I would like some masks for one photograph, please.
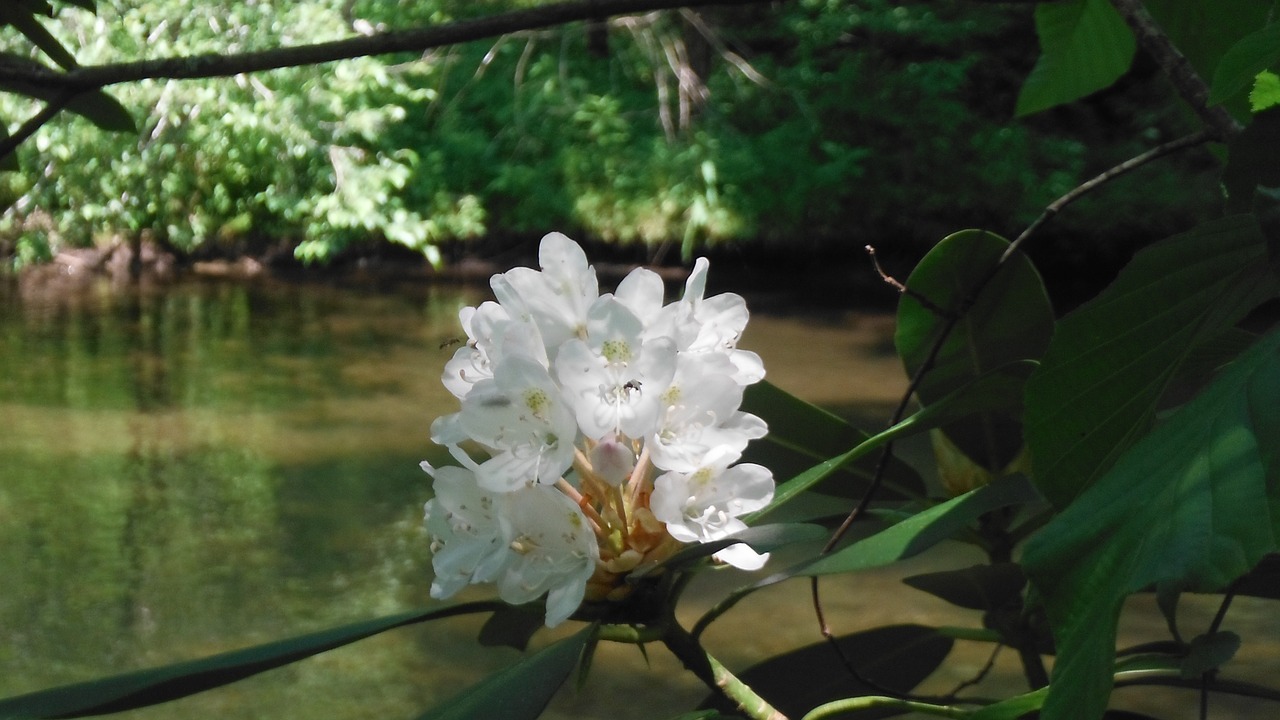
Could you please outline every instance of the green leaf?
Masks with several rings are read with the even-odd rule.
[[[1224,54],[1215,71],[1208,101],[1211,105],[1219,103],[1251,87],[1259,74],[1280,62],[1280,24],[1272,24],[1241,39]]]
[[[1280,105],[1280,76],[1268,71],[1263,71],[1256,76],[1254,84],[1249,96],[1250,107],[1252,112],[1257,113]]]
[[[200,659],[50,689],[0,700],[0,717],[15,720],[25,718],[67,718],[106,714],[158,704],[218,687],[393,629],[413,624],[465,614],[493,611],[505,606],[496,602],[475,602],[426,611],[413,611],[343,626]]]
[[[925,363],[931,363],[916,392],[925,408],[992,371],[1018,361],[1039,358],[1048,347],[1055,318],[1040,276],[1025,256],[1018,252],[999,264],[1010,243],[994,234],[976,229],[954,233],[941,241],[922,259],[908,279],[898,309],[895,343],[908,374],[914,376]],[[1021,421],[1021,386],[1004,388],[1009,394],[1000,411],[981,412],[945,425],[941,431],[972,461],[994,473],[1002,470],[1017,457],[1023,446]],[[932,350],[945,332],[946,337],[935,355]]]
[[[768,467],[779,477],[797,474],[818,461],[834,456],[866,440],[869,436],[843,419],[819,407],[798,398],[765,380],[746,387],[742,410],[756,415],[768,421],[770,431],[764,438],[751,444],[741,460],[745,462],[754,462]],[[925,494],[925,484],[917,471],[896,458],[885,468],[885,497],[901,499],[917,498]],[[868,458],[863,462],[852,462],[826,483],[825,489],[833,495],[853,497],[864,491],[874,473],[875,459]]]
[[[937,402],[931,404],[894,426],[870,438],[846,452],[819,463],[777,486],[772,503],[764,508],[745,517],[745,522],[753,524],[826,479],[846,464],[866,456],[887,442],[942,426],[964,416],[980,412],[1005,408],[1012,397],[1009,387],[1021,387],[1034,366],[1032,362],[1023,361],[993,370]]]
[[[1191,641],[1189,652],[1182,662],[1181,673],[1183,678],[1195,678],[1206,672],[1219,668],[1233,657],[1241,646],[1241,639],[1238,634],[1228,631],[1222,631],[1198,636]]]
[[[1020,475],[1001,478],[992,483],[918,513],[880,532],[834,552],[805,563],[791,575],[816,576],[850,572],[882,566],[916,555],[958,533],[983,514],[1002,507],[1039,501],[1040,497],[1027,479]]]
[[[1016,105],[1016,115],[1022,116],[1073,101],[1109,86],[1129,69],[1135,53],[1136,45],[1131,31],[1107,0],[1063,0],[1056,2],[1042,2],[1037,5],[1035,15],[1042,53],[1021,91]]]
[[[1043,718],[1097,718],[1103,713],[1111,689],[1117,622],[1124,597],[1148,585],[1166,583],[1194,591],[1219,591],[1276,549],[1280,523],[1280,446],[1274,441],[1280,430],[1280,330],[1266,336],[1225,370],[1207,389],[1124,454],[1112,469],[1031,539],[1024,554],[1024,570],[1042,597],[1056,638],[1058,654]]]
[[[112,132],[136,132],[136,126],[132,117],[128,110],[103,90],[93,90],[78,96],[67,105],[67,110],[83,117],[91,122],[100,129]]]
[[[1140,251],[1110,287],[1061,321],[1048,351],[1026,386],[1026,433],[1039,489],[1057,507],[1062,508],[1097,479],[1150,427],[1158,402],[1192,349],[1220,334],[1280,289],[1269,263],[1265,241],[1252,215],[1222,217]]]
[[[523,652],[534,634],[545,626],[545,611],[541,604],[524,604],[503,607],[495,611],[481,628],[478,638],[479,645],[490,647],[507,646]]]
[[[1211,2],[1189,2],[1185,0],[1144,0],[1144,4],[1162,30],[1187,59],[1202,78],[1216,79],[1218,69],[1226,60],[1227,53],[1244,38],[1268,24],[1274,3],[1255,0],[1215,0]],[[1242,119],[1246,109],[1240,98],[1225,97],[1223,101],[1231,112]]]
[[[1006,607],[1015,599],[1019,597],[1026,582],[1021,567],[1015,563],[996,563],[998,564],[975,565],[968,568],[910,576],[903,579],[905,584],[931,594],[959,607],[976,610],[995,610]]]
[[[502,718],[506,720],[532,720],[540,715],[556,692],[571,674],[594,631],[594,626],[589,626],[574,635],[554,643],[522,661],[495,674],[421,716],[417,720],[474,720],[480,718]]]
[[[938,668],[950,652],[955,641],[930,627],[905,624],[880,627],[840,637],[836,641],[846,656],[851,658],[859,674],[880,687],[873,687],[853,679],[846,668],[836,658],[828,642],[817,643],[773,657],[737,674],[739,678],[787,717],[799,718],[818,705],[846,697],[883,694],[883,688],[905,693],[910,691]],[[705,703],[726,712],[734,710],[720,697],[712,697]],[[878,717],[872,713],[861,714],[857,717]]]

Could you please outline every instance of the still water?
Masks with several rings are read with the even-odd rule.
[[[456,407],[438,379],[457,329],[457,309],[484,300],[483,289],[418,282],[346,284],[188,282],[153,291],[122,291],[94,283],[73,294],[7,283],[0,290],[0,610],[0,695],[11,695],[112,673],[195,657],[428,604],[429,566],[420,510],[430,491],[417,462],[439,454],[427,440],[431,419]],[[410,718],[517,657],[514,650],[476,647],[477,620],[455,619],[389,633],[195,698],[128,714],[129,718]],[[756,313],[742,345],[762,354],[773,383],[854,417],[883,420],[906,383],[891,351],[891,319],[851,312],[815,317]],[[658,648],[646,660],[632,647],[604,647],[583,690],[562,692],[548,718],[666,718],[692,707],[706,692]],[[977,617],[898,584],[903,575],[981,560],[956,548],[886,571],[828,583],[827,606],[840,633],[888,622],[975,625]],[[733,668],[818,640],[804,584],[789,582],[759,594],[725,617],[706,637],[714,652]],[[929,681],[941,692],[981,668],[986,651],[975,647]],[[1016,689],[1016,668],[1002,661],[990,682]],[[690,599],[690,618],[715,598],[710,586]],[[1186,718],[1188,695],[1174,695],[1161,707]]]

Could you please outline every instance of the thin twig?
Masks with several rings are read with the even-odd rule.
[[[994,647],[988,659],[985,664],[975,676],[958,684],[951,692],[949,696],[954,697],[964,690],[980,683],[991,672],[1004,645],[998,642]]]
[[[79,92],[67,92],[54,97],[38,112],[27,120],[12,134],[0,140],[0,160],[6,159],[24,142],[74,100]]]
[[[940,313],[945,322],[924,360],[913,375],[888,424],[890,428],[902,420],[910,401],[925,376],[932,368],[942,347],[960,320],[969,310],[988,283],[1032,235],[1068,205],[1094,189],[1119,176],[1175,151],[1198,145],[1215,138],[1210,131],[1205,130],[1163,144],[1119,164],[1092,178],[1051,203],[1042,214],[1017,237],[996,262],[986,276],[977,283],[968,298],[962,298],[959,306],[954,312]],[[864,513],[882,484],[884,474],[895,445],[891,440],[883,448],[870,484],[858,503],[832,535],[820,554],[828,554],[841,540],[855,521]],[[833,648],[847,670],[857,681],[876,687],[858,673],[837,642],[826,620],[820,597],[820,577],[814,576],[811,580],[811,597],[820,632]],[[886,691],[890,694],[907,695]]]

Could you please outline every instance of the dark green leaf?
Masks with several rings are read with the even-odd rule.
[[[988,485],[923,511],[876,534],[801,566],[791,574],[813,576],[849,572],[886,565],[915,555],[955,535],[984,513],[1003,507],[1040,501],[1040,497],[1027,479],[1020,475],[1001,478]]]
[[[1189,651],[1182,663],[1181,672],[1182,678],[1195,678],[1208,671],[1219,668],[1231,659],[1240,648],[1241,638],[1235,632],[1222,631],[1198,636],[1191,641]]]
[[[869,436],[834,414],[798,398],[766,381],[746,387],[742,410],[759,416],[768,422],[770,431],[762,440],[752,443],[742,460],[768,466],[779,478],[798,474],[818,461],[837,455],[864,441]],[[895,458],[886,469],[883,484],[886,491],[883,497],[891,499],[906,499],[923,496],[925,489],[923,480],[913,468]],[[853,462],[843,469],[843,474],[834,476],[823,486],[830,494],[850,497],[861,495],[874,472],[875,458],[867,458],[861,462]]]
[[[551,699],[572,672],[595,629],[589,626],[574,635],[559,641],[486,679],[421,716],[417,720],[476,720],[482,718],[502,718],[506,720],[532,720],[541,714]]]
[[[1274,3],[1255,0],[1216,0],[1212,3],[1181,0],[1143,0],[1145,5],[1163,31],[1186,58],[1201,77],[1208,79],[1216,78],[1217,70],[1224,61],[1226,53],[1243,38],[1268,24],[1268,16]],[[1243,97],[1225,98],[1227,108],[1242,117],[1248,112]]]
[[[11,152],[0,158],[0,171],[18,171],[20,168],[17,160],[17,156],[16,152]],[[0,141],[4,141],[9,137],[9,133],[6,127],[0,122]],[[7,209],[7,207],[0,207],[0,213]]]
[[[969,230],[950,235],[935,246],[917,266],[908,279],[898,309],[895,343],[908,374],[914,376],[924,363],[933,362],[916,391],[925,408],[995,370],[1019,361],[1037,359],[1047,350],[1055,319],[1039,274],[1021,252],[999,264],[1010,243],[985,231]],[[1000,410],[976,413],[943,426],[942,431],[970,460],[992,472],[1003,470],[1021,451],[1023,444],[1020,419],[1022,386],[1010,385],[1002,389],[1009,393]],[[946,338],[935,355],[932,350],[945,332]]]
[[[902,580],[907,585],[931,594],[957,606],[975,610],[996,610],[1007,606],[1020,596],[1026,580],[1020,566],[1015,563],[996,563],[998,564],[977,565],[963,569],[931,573],[906,577]]]
[[[880,627],[838,638],[837,642],[846,656],[850,658],[861,676],[874,683],[875,687],[853,680],[827,641],[776,656],[738,674],[741,679],[787,717],[798,718],[822,703],[848,697],[884,694],[885,689],[907,693],[932,673],[947,658],[954,641],[929,627],[905,624]],[[727,712],[733,711],[719,697],[709,698],[707,704]],[[883,717],[896,711],[890,710],[882,712],[861,712],[859,718]]]
[[[458,615],[493,611],[504,606],[495,602],[477,602],[425,611],[413,611],[357,623],[191,661],[114,676],[0,700],[0,717],[13,719],[26,718],[67,718],[106,714],[158,704],[221,686],[399,627]]]
[[[1043,2],[1036,6],[1036,25],[1041,47],[1041,56],[1024,84],[1017,102],[1016,114],[1021,116],[1073,101],[1109,86],[1130,68],[1136,47],[1131,31],[1107,0],[1067,0],[1059,2]]]
[[[1099,718],[1111,690],[1116,630],[1120,608],[1126,595],[1153,584],[1168,583],[1193,591],[1218,591],[1246,572],[1266,554],[1275,551],[1280,529],[1280,445],[1274,441],[1280,432],[1280,332],[1272,332],[1231,365],[1207,389],[1125,453],[1105,476],[1083,493],[1027,544],[1023,567],[1043,599],[1057,642],[1058,654],[1044,718]]]
[[[1251,207],[1255,187],[1280,187],[1280,107],[1274,107],[1257,114],[1253,122],[1231,141],[1228,148],[1228,159],[1222,175],[1222,182],[1227,192],[1229,205],[1242,213]]]
[[[88,92],[77,97],[67,105],[67,110],[85,118],[102,130],[117,132],[135,132],[136,128],[132,116],[126,108],[104,91],[99,90]]]
[[[1224,54],[1214,73],[1209,103],[1216,104],[1251,88],[1257,74],[1274,66],[1280,61],[1280,24],[1273,24],[1242,38]]]
[[[1037,486],[1060,509],[1100,477],[1150,426],[1159,402],[1191,350],[1235,325],[1248,311],[1277,294],[1278,284],[1269,264],[1266,244],[1253,216],[1233,216],[1207,223],[1189,232],[1174,236],[1141,251],[1102,294],[1060,321],[1048,352],[1026,386],[1026,436],[1032,455]]]
[[[534,634],[545,625],[545,609],[539,604],[526,604],[503,607],[495,611],[481,628],[478,639],[480,645],[489,647],[506,646],[523,652]]]
[[[1265,557],[1248,573],[1240,578],[1233,587],[1236,594],[1276,600],[1280,600],[1280,555],[1270,554]]]
[[[752,524],[823,481],[846,464],[866,456],[887,442],[942,426],[964,416],[984,411],[1005,408],[1011,400],[1010,388],[1021,387],[1035,364],[1023,360],[992,371],[940,400],[925,407],[896,425],[870,438],[847,452],[824,461],[780,484],[775,491],[774,500],[767,507],[748,516],[746,522]]]

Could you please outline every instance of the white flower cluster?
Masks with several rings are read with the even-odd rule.
[[[632,271],[612,294],[599,294],[595,273],[579,245],[560,233],[542,239],[539,255],[541,271],[518,267],[490,279],[497,301],[463,309],[459,316],[469,341],[447,362],[442,382],[461,402],[461,411],[435,420],[431,439],[447,447],[462,467],[422,467],[433,475],[435,498],[426,504],[426,522],[433,548],[433,597],[448,597],[470,583],[494,582],[505,602],[524,603],[547,594],[546,624],[553,627],[568,618],[584,600],[620,599],[628,593],[624,575],[643,563],[661,561],[687,543],[715,541],[746,528],[738,516],[762,508],[773,498],[774,480],[766,467],[736,462],[749,442],[768,431],[761,418],[739,411],[744,386],[759,381],[765,373],[758,355],[735,347],[749,317],[744,300],[733,293],[704,298],[708,261],[698,259],[681,299],[666,305],[661,277],[645,268]],[[767,558],[738,543],[716,553],[715,558],[744,569],[759,569]],[[479,462],[460,446],[470,440],[488,456]]]

